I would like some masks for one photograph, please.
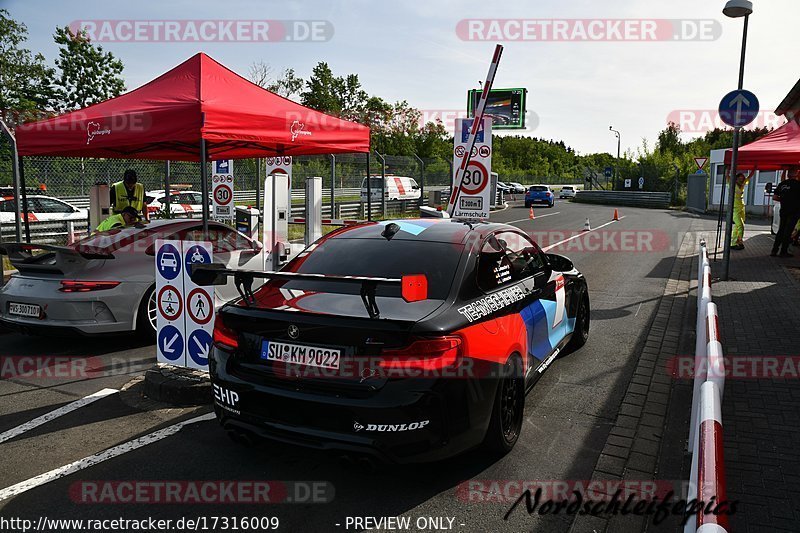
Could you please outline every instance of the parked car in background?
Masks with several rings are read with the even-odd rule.
[[[526,187],[521,184],[517,182],[511,182],[506,185],[510,186],[513,190],[513,194],[524,194],[526,191]]]
[[[17,271],[0,290],[0,324],[26,334],[50,334],[73,333],[92,335],[136,331],[153,339],[156,333],[155,264],[155,241],[161,239],[213,242],[213,261],[228,268],[263,269],[262,245],[227,226],[213,221],[209,222],[209,236],[205,238],[200,220],[179,220],[158,220],[145,224],[99,232],[68,246],[57,246],[17,243],[0,243],[0,255],[6,255]],[[238,295],[235,285],[231,283],[215,287],[215,303],[217,307]],[[180,257],[165,257],[163,266],[176,268]]]
[[[381,197],[381,193],[383,190],[386,200],[418,200],[421,196],[421,190],[419,185],[413,178],[400,176],[385,176],[385,180],[382,187],[382,176],[371,176],[369,185],[372,201],[380,201]],[[365,177],[362,181],[360,193],[362,203],[367,201],[367,181]]]
[[[514,190],[513,189],[510,185],[503,182],[498,181],[497,184],[497,190],[505,194],[513,194]]]
[[[559,199],[571,198],[575,198],[577,190],[577,187],[570,185],[566,185],[561,188],[559,195]]]
[[[64,201],[51,197],[40,195],[30,195],[27,197],[28,209],[27,217],[30,222],[45,221],[55,222],[60,221],[85,221],[89,218],[87,210],[78,208]],[[16,204],[13,197],[5,196],[0,199],[0,223],[13,223],[16,218]]]
[[[534,204],[539,203],[548,205],[548,207],[554,207],[554,195],[548,185],[533,185],[527,190],[525,197],[525,208],[531,207]]]
[[[195,191],[186,191],[174,190],[169,193],[170,211],[173,215],[185,215],[190,218],[193,216],[201,216],[202,212],[202,194]],[[166,207],[167,192],[163,190],[148,191],[145,196],[145,201],[149,213],[152,214],[160,210],[164,210]],[[211,204],[210,198],[207,203]]]

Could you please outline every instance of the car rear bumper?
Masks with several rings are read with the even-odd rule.
[[[108,290],[83,293],[62,293],[57,290],[60,285],[58,280],[35,280],[13,277],[0,291],[0,321],[6,328],[29,334],[45,333],[95,335],[129,332],[135,330],[135,319],[141,297],[149,285],[129,282]],[[11,302],[39,306],[42,312],[39,318],[27,317],[9,314]]]
[[[492,379],[406,379],[390,380],[378,390],[354,396],[329,392],[313,391],[294,385],[277,386],[255,379],[244,379],[234,370],[231,374],[226,370],[230,365],[230,353],[215,349],[209,365],[215,394],[214,406],[219,422],[226,430],[250,432],[261,437],[294,445],[349,454],[365,455],[391,463],[411,463],[436,461],[458,454],[481,443],[488,427],[497,381]],[[231,401],[231,392],[235,393],[236,402]]]

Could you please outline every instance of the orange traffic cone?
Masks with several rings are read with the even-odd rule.
[[[534,211],[532,206],[530,209],[529,218],[534,221],[535,217]]]
[[[614,211],[613,216],[613,220],[615,221],[619,221],[619,216],[618,209],[615,208]]]

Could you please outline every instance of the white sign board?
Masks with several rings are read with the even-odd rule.
[[[625,178],[624,183],[625,188],[630,188],[632,180],[630,179],[626,179]]]
[[[462,187],[452,214],[452,218],[479,219],[488,219],[490,215],[491,197],[491,181],[492,135],[491,130],[492,118],[484,118],[482,127],[478,131],[474,147],[462,181]],[[453,194],[455,188],[456,166],[466,152],[473,119],[458,119],[456,123],[454,139],[454,163],[452,180]]]
[[[190,266],[198,264],[211,264],[213,260],[213,250],[210,242],[196,242],[182,241],[182,253],[185,273],[184,280],[184,292],[185,298],[184,305],[186,348],[186,366],[191,368],[208,369],[208,358],[211,347],[214,321],[214,296],[213,287],[200,287],[193,282],[190,276]]]
[[[224,221],[231,221],[235,219],[234,189],[233,176],[233,160],[220,160],[212,162],[212,205],[213,207],[212,216],[215,220]]]
[[[267,157],[265,162],[266,164],[266,176],[274,174],[285,174],[289,176],[289,182],[291,185],[292,169],[293,162],[291,156],[284,156],[282,157]]]
[[[156,243],[155,265],[156,275],[157,333],[157,362],[200,369],[207,369],[213,327],[214,311],[214,288],[198,287],[190,278],[189,266],[193,264],[210,264],[213,259],[211,242],[187,242],[159,239]]]
[[[183,290],[183,274],[182,247],[180,241],[164,240],[157,240],[155,259],[156,285],[155,291],[157,311],[157,362],[185,366],[185,332],[183,310],[184,303]]]

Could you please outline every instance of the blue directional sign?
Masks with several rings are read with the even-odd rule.
[[[156,266],[161,276],[168,280],[173,280],[179,276],[181,272],[181,254],[176,247],[168,243],[161,246],[157,252],[156,261]]]
[[[737,90],[726,95],[722,100],[720,104],[719,112],[721,120],[726,124],[732,127],[743,127],[754,121],[759,113],[760,107],[759,101],[755,94],[749,91],[743,90]]]
[[[216,174],[230,174],[230,169],[229,160],[219,160],[214,162],[215,171],[213,172]]]
[[[196,329],[188,337],[187,347],[188,353],[191,358],[197,365],[204,366],[208,366],[208,358],[212,342],[212,335],[202,329]]]
[[[159,352],[166,358],[171,361],[176,361],[182,357],[184,348],[184,341],[181,333],[175,326],[169,325],[160,329],[158,334],[157,343]]]
[[[611,178],[613,175],[614,170],[613,167],[606,167],[604,170],[604,174],[606,178]]]
[[[467,143],[469,139],[469,135],[473,124],[473,119],[462,119],[461,123],[462,127],[461,134],[461,143]],[[481,123],[478,129],[476,136],[476,143],[484,143],[484,123]]]
[[[194,245],[187,250],[185,256],[185,260],[187,276],[191,273],[191,265],[196,264],[211,264],[211,259],[209,253],[203,246],[198,245]]]

